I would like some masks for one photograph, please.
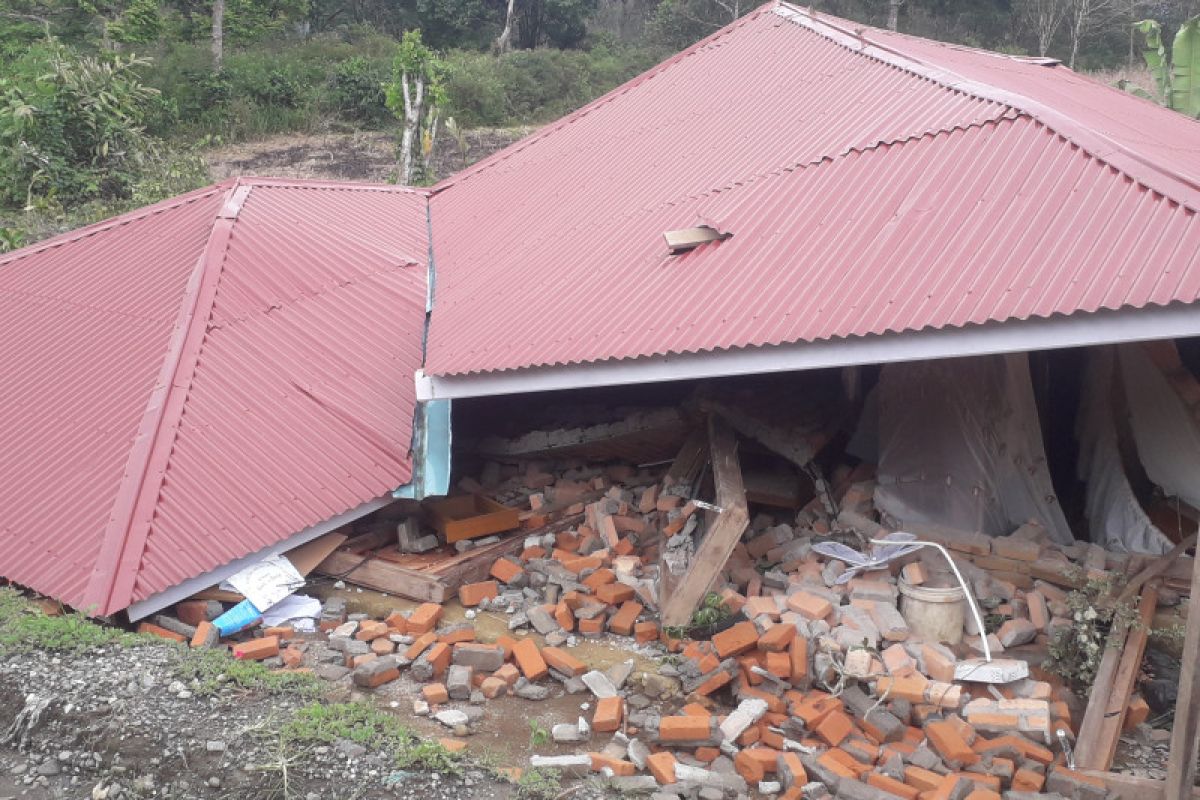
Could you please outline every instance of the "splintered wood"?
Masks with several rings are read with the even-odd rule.
[[[731,428],[718,417],[712,416],[708,422],[710,457],[714,480],[716,505],[720,510],[712,513],[713,520],[681,577],[671,581],[663,580],[660,584],[661,623],[665,626],[681,626],[687,624],[695,610],[722,570],[749,523],[749,516],[737,451],[736,438]]]

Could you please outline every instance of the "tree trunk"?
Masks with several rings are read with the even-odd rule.
[[[890,31],[898,31],[898,13],[902,0],[889,0],[888,7],[888,15],[887,26]]]
[[[508,0],[504,28],[495,43],[495,49],[498,55],[502,55],[510,49],[515,0]]]
[[[410,185],[413,177],[413,148],[419,131],[424,94],[424,77],[417,76],[413,81],[413,85],[410,89],[409,75],[402,72],[402,86],[405,116],[401,139],[399,184]]]
[[[223,54],[223,20],[225,9],[225,0],[213,0],[212,19],[212,54],[214,70],[218,71],[222,68]]]

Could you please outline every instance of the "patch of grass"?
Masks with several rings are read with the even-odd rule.
[[[0,652],[9,651],[23,652],[37,649],[62,652],[76,652],[108,644],[138,645],[146,643],[146,638],[96,623],[83,614],[72,612],[56,616],[49,616],[15,589],[0,587]]]
[[[515,785],[516,789],[515,796],[521,800],[552,800],[560,794],[561,785],[558,775],[550,771],[534,768],[530,768],[523,771]]]
[[[462,773],[462,758],[460,754],[449,752],[436,741],[420,737],[412,733],[397,717],[384,711],[369,703],[352,702],[330,704],[314,703],[299,709],[290,721],[282,728],[282,739],[289,744],[332,744],[340,740],[348,740],[372,749],[393,752],[398,769],[423,769],[456,776]]]
[[[319,696],[322,686],[320,680],[309,673],[276,671],[268,668],[257,662],[234,659],[222,650],[195,650],[179,649],[175,671],[180,680],[189,684],[195,683],[195,693],[199,696],[208,696],[231,688],[273,694],[293,694],[309,697]]]

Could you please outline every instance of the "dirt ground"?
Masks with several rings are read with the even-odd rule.
[[[0,654],[0,800],[78,798],[121,800],[149,797],[203,798],[207,800],[355,798],[415,798],[441,800],[525,797],[515,785],[498,777],[495,767],[528,767],[530,756],[577,753],[578,746],[535,740],[532,731],[589,714],[590,693],[571,695],[557,689],[543,702],[502,696],[474,709],[481,716],[465,738],[469,766],[460,777],[418,769],[397,770],[392,753],[360,748],[345,739],[326,745],[286,746],[279,731],[307,704],[365,701],[395,717],[418,736],[431,740],[455,735],[433,719],[412,713],[423,686],[405,674],[373,692],[359,692],[346,677],[320,683],[319,697],[249,691],[227,684],[211,694],[181,670],[181,650],[166,643],[132,647],[112,643],[78,652],[33,651]],[[597,669],[632,658],[637,672],[658,670],[653,654],[606,638],[580,642],[573,653]],[[413,607],[415,603],[357,587],[336,587],[326,582],[311,588],[310,595],[346,597],[349,612],[379,615]],[[483,612],[472,619],[479,641],[491,641],[508,630],[504,614]],[[307,662],[316,664],[324,648],[322,636],[314,635],[305,642]],[[572,798],[609,796],[603,786],[576,785]],[[455,602],[446,604],[445,623],[463,622],[467,611]],[[47,705],[37,720],[25,719],[40,701]],[[468,703],[451,703],[467,711]]]
[[[304,135],[290,134],[215,148],[205,155],[213,180],[243,175],[388,183],[396,180],[396,136],[394,131],[330,132]],[[465,131],[461,142],[443,133],[435,147],[433,183],[525,136],[532,128],[478,129]]]

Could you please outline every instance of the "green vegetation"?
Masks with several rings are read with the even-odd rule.
[[[528,721],[530,729],[530,748],[533,749],[547,744],[550,740],[550,731],[536,719],[530,718]]]
[[[691,622],[692,626],[709,626],[717,623],[729,617],[730,613],[719,594],[709,592],[703,599],[700,606],[693,615]]]
[[[516,782],[516,797],[520,800],[551,800],[559,796],[562,788],[558,775],[550,771],[532,768],[523,771]]]
[[[1049,657],[1044,666],[1049,671],[1060,676],[1077,690],[1085,691],[1093,684],[1105,648],[1110,642],[1119,645],[1123,638],[1138,622],[1136,603],[1129,601],[1121,603],[1114,602],[1123,585],[1112,576],[1101,579],[1089,579],[1081,568],[1071,567],[1066,575],[1081,587],[1067,593],[1067,603],[1072,615],[1072,625],[1057,629],[1048,645]]]
[[[397,769],[419,769],[435,771],[445,775],[461,775],[463,762],[460,755],[448,751],[437,742],[417,736],[401,723],[399,718],[368,703],[336,703],[335,704],[315,703],[300,708],[280,732],[284,744],[332,744],[340,740],[348,740],[369,748],[394,753]]]
[[[178,648],[174,671],[179,679],[192,687],[197,696],[209,696],[236,690],[272,694],[294,694],[307,697],[317,697],[322,689],[321,681],[309,673],[279,671],[271,669],[255,661],[235,660],[225,650],[194,649]]]
[[[1171,54],[1169,57],[1163,42],[1161,25],[1155,20],[1144,20],[1134,25],[1145,37],[1144,58],[1154,78],[1158,94],[1158,100],[1170,108],[1192,117],[1200,117],[1200,17],[1193,17],[1182,24],[1175,35]]]
[[[462,141],[465,130],[542,124],[567,113],[752,10],[757,4],[726,0],[375,0],[0,0],[0,251],[202,185],[209,180],[202,156],[210,146],[277,135],[380,129],[396,134],[398,172],[415,183],[433,180],[430,152]],[[894,21],[903,32],[1015,53],[1044,53],[1088,69],[1132,66],[1137,56],[1132,26],[1145,12],[1145,4],[1095,0],[818,0],[815,9],[880,27]],[[1194,0],[1165,0],[1152,8],[1162,21],[1142,28],[1155,39],[1146,56],[1169,76],[1171,107],[1195,108],[1197,56]],[[411,98],[422,81],[424,108],[405,108],[402,88],[408,75]],[[1173,61],[1162,41],[1173,42]]]
[[[59,615],[48,615],[13,588],[0,588],[0,652],[25,652],[35,650],[44,650],[60,652],[79,652],[109,644],[134,645],[145,644],[146,638],[98,624],[79,613],[66,613]]]

